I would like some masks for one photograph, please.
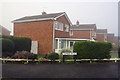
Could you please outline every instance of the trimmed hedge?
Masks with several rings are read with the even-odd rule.
[[[22,37],[10,36],[2,36],[2,38],[7,39],[8,39],[12,40],[15,46],[14,51],[14,52],[19,51],[29,51],[30,53],[31,47],[31,39],[26,37]]]
[[[110,51],[112,47],[112,44],[108,42],[100,42],[86,41],[78,41],[80,42],[75,42],[73,49],[74,52],[77,52],[77,58],[82,59],[99,59],[110,58],[111,56],[110,55]]]
[[[1,39],[2,43],[2,52],[13,52],[14,50],[15,45],[14,44],[12,40],[8,39]]]

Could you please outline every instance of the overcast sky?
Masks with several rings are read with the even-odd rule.
[[[0,6],[0,24],[9,30],[13,33],[13,23],[10,22],[12,21],[19,18],[26,16],[39,15],[41,15],[41,12],[44,11],[47,13],[51,13],[66,12],[72,23],[75,24],[78,19],[80,23],[80,24],[87,23],[93,23],[97,25],[97,28],[103,28],[108,29],[108,32],[113,33],[116,35],[118,34],[118,0],[84,0],[77,0],[79,1],[71,0],[37,0],[3,0],[5,1],[1,1]]]

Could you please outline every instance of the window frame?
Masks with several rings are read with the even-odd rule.
[[[63,23],[61,22],[56,21],[55,24],[55,30],[63,31]],[[61,23],[61,27],[60,29],[60,25]],[[56,26],[57,26],[57,27],[56,28]]]
[[[65,24],[65,32],[69,32],[69,25],[67,24]],[[66,31],[66,29],[67,29],[67,30]]]

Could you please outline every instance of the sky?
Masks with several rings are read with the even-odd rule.
[[[47,13],[53,13],[66,12],[72,23],[73,24],[75,24],[77,20],[81,23],[79,24],[84,24],[89,23],[94,24],[92,23],[96,24],[97,28],[100,29],[108,29],[108,32],[111,33],[115,33],[115,35],[118,35],[118,0],[75,0],[77,1],[73,0],[1,0],[0,3],[0,25],[4,26],[6,28],[11,31],[11,34],[13,34],[13,23],[10,21],[12,21],[19,18],[26,16],[39,15],[44,11]]]

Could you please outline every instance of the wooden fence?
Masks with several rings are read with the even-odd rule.
[[[14,62],[18,61],[16,62],[27,61],[25,62],[35,61],[39,61],[37,62],[44,61],[52,61],[48,59],[33,59],[35,60],[29,59],[10,59],[4,58],[0,58],[0,62],[1,61],[4,63],[8,61]],[[101,59],[101,61],[112,61],[116,62],[120,61],[120,58],[111,58],[109,59]],[[92,62],[93,61],[99,61],[99,59],[91,59],[93,60],[89,59],[76,59],[76,61],[90,61],[91,64]],[[68,60],[64,60],[67,61],[74,61],[74,59],[66,59]],[[59,59],[55,61],[60,61],[58,62],[62,61]]]

